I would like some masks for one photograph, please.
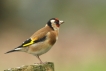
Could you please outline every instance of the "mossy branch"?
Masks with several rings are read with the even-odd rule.
[[[54,71],[54,64],[51,62],[46,62],[48,63],[40,64],[27,65],[15,68],[11,68],[3,71]]]

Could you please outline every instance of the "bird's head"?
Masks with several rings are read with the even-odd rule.
[[[51,18],[47,23],[48,26],[54,30],[55,30],[59,29],[60,25],[64,23],[65,22],[56,18]]]

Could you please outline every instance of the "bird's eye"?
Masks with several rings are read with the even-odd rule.
[[[55,23],[58,24],[59,24],[59,20],[55,20]]]

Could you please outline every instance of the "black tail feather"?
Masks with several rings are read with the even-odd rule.
[[[20,51],[18,50],[11,50],[5,53],[5,54],[17,51]]]

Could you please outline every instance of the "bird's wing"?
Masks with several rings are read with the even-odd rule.
[[[43,28],[34,33],[30,38],[25,41],[19,46],[16,48],[14,49],[18,50],[19,48],[19,50],[23,47],[27,47],[33,44],[34,44],[45,41],[48,33],[49,32],[51,31],[46,29],[48,28],[46,27]]]
[[[20,47],[26,47],[33,44],[44,41],[46,39],[47,33],[50,31],[45,29],[48,29],[45,27],[41,29],[36,32],[28,39],[24,42],[22,44]]]
[[[40,38],[36,36],[36,37],[33,38],[35,39],[31,38],[27,39],[25,42],[24,41],[20,47],[26,47],[33,44],[44,41],[45,39],[46,41],[46,36],[47,35],[43,36]]]
[[[26,47],[30,45],[34,44],[34,40],[33,40],[30,38],[28,39],[24,42],[22,43],[20,47]],[[37,40],[37,39],[36,38],[36,40]]]

